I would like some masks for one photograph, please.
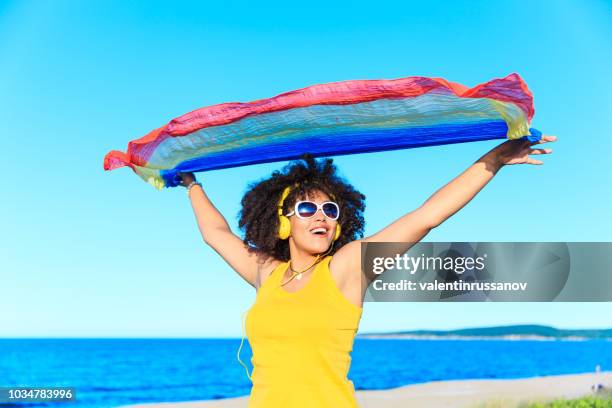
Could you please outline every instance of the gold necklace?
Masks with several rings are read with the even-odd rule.
[[[292,268],[291,264],[291,260],[289,260],[289,268],[292,272],[292,276],[287,281],[283,283],[281,282],[281,286],[283,286],[288,283],[292,280],[297,277],[298,280],[301,280],[302,276],[302,274],[309,270],[311,268],[321,260],[323,259],[321,254],[318,254],[317,257],[313,263],[307,268],[301,271],[296,271]],[[334,242],[332,241],[330,248],[322,255],[324,256],[330,253],[333,247]],[[282,281],[282,277],[281,276],[281,281]]]
[[[317,257],[313,263],[308,267],[305,269],[301,271],[296,271],[293,269],[291,263],[291,259],[289,262],[289,269],[290,269],[292,273],[292,277],[291,279],[295,276],[297,280],[301,280],[302,278],[302,274],[306,272],[310,269],[317,263],[318,263],[320,259],[320,255],[317,255]]]

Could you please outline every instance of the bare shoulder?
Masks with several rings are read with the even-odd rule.
[[[258,265],[257,270],[256,285],[255,287],[257,291],[265,281],[271,274],[278,265],[283,262],[272,257],[267,258],[259,258],[257,264]]]
[[[337,251],[332,258],[329,266],[332,277],[335,281],[338,288],[347,300],[357,307],[361,308],[363,304],[364,290],[367,286],[364,281],[361,271],[361,241],[359,240],[347,244]]]
[[[340,285],[344,285],[356,279],[360,281],[361,269],[360,262],[361,256],[361,244],[362,240],[357,240],[346,244],[334,254],[330,262],[330,270],[335,279]]]

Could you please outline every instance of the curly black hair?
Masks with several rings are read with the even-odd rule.
[[[366,197],[343,179],[337,175],[337,168],[329,158],[317,162],[311,154],[303,154],[300,160],[292,161],[280,171],[276,171],[268,178],[250,184],[241,202],[242,208],[239,214],[239,228],[244,231],[244,244],[253,252],[265,259],[272,258],[283,261],[289,261],[290,255],[288,240],[281,240],[278,236],[279,222],[277,205],[285,188],[292,185],[291,191],[284,202],[283,213],[287,213],[299,199],[303,199],[315,191],[324,193],[333,198],[340,208],[339,222],[341,227],[341,234],[329,254],[332,255],[345,244],[363,237],[365,222],[363,215]]]

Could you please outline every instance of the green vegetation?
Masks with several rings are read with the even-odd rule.
[[[426,336],[456,336],[475,337],[482,336],[491,337],[515,335],[516,336],[539,336],[549,338],[555,338],[559,339],[571,337],[576,337],[588,339],[608,339],[612,338],[612,329],[572,330],[558,329],[550,326],[534,325],[513,325],[506,326],[475,328],[452,330],[427,330],[405,331],[386,333],[380,333],[380,335],[403,335]]]
[[[485,403],[478,404],[475,408],[612,408],[612,392],[608,391],[609,392],[601,392],[597,394],[574,399],[559,399],[525,402],[520,403],[515,400],[503,400],[505,399],[490,400]]]
[[[612,394],[608,393],[595,396],[591,396],[570,400],[558,399],[550,402],[542,403],[531,403],[521,406],[521,408],[612,408]]]

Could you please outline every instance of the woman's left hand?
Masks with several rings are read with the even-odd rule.
[[[499,145],[491,151],[499,165],[528,164],[540,165],[544,162],[528,157],[532,155],[548,154],[552,153],[552,149],[548,148],[536,148],[532,149],[531,146],[548,142],[553,142],[557,140],[557,136],[543,135],[539,141],[535,142],[530,142],[527,140],[509,140]]]

